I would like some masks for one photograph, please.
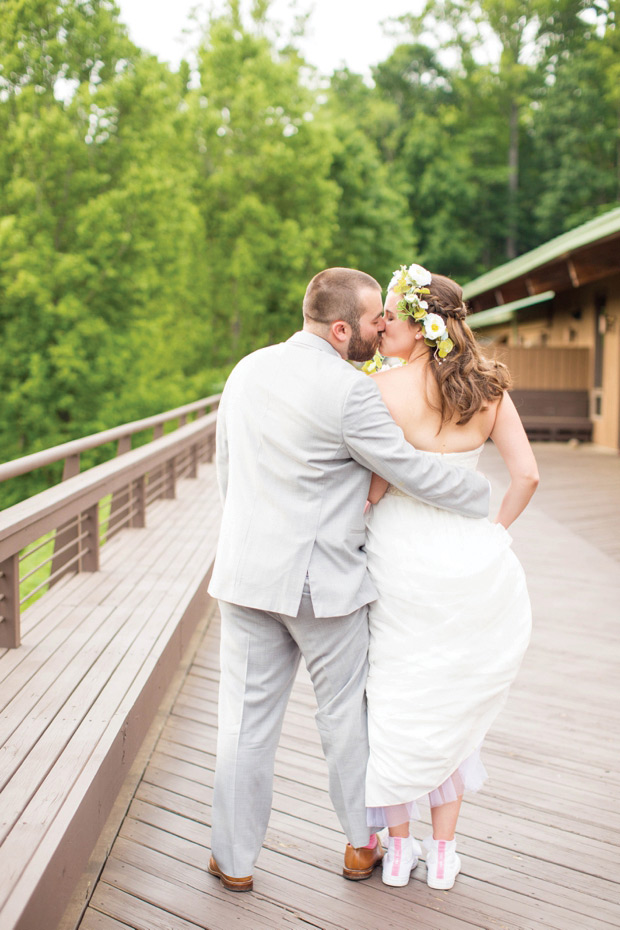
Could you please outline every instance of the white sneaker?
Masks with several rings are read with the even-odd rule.
[[[426,839],[423,844],[426,851],[427,881],[428,886],[434,889],[445,890],[452,888],[456,877],[461,869],[461,861],[456,852],[456,840],[449,841],[441,840],[436,840],[431,836]]]
[[[382,863],[382,882],[391,886],[405,886],[409,881],[411,873],[418,864],[418,856],[419,846],[412,837],[393,837],[389,836],[387,850]]]

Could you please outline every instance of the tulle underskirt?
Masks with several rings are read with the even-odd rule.
[[[377,829],[396,826],[420,818],[418,802],[426,800],[433,808],[456,800],[465,793],[475,793],[480,789],[488,778],[488,774],[481,759],[479,747],[463,762],[459,766],[455,772],[438,787],[421,798],[404,803],[388,806],[367,808],[367,823],[369,827]]]

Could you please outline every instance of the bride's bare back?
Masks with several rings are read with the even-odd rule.
[[[538,484],[538,473],[535,458],[518,414],[507,391],[499,400],[491,400],[465,424],[458,426],[456,416],[442,425],[440,412],[436,407],[439,389],[423,358],[418,358],[408,365],[388,370],[374,375],[384,401],[394,419],[402,429],[407,440],[419,450],[437,453],[463,452],[477,448],[491,437],[510,472],[511,482],[495,520],[507,528],[525,508]],[[388,483],[373,474],[368,500],[375,504],[385,492]]]
[[[425,358],[419,358],[408,365],[387,370],[374,375],[384,401],[394,419],[402,429],[407,440],[418,449],[442,453],[461,452],[476,448],[483,444],[492,433],[500,404],[499,400],[489,402],[486,408],[474,414],[467,424],[457,426],[457,416],[442,425],[439,409],[439,389]]]

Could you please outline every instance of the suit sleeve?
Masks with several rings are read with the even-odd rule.
[[[228,481],[229,455],[227,433],[227,425],[226,421],[227,413],[227,394],[225,387],[218,408],[216,426],[216,447],[215,452],[216,472],[219,491],[222,504],[224,504],[226,497]]]
[[[476,518],[487,517],[489,512],[490,488],[488,480],[479,473],[446,464],[437,456],[417,450],[405,440],[403,432],[391,417],[374,382],[368,378],[356,379],[345,400],[343,410],[343,438],[352,458],[411,496],[440,508]]]

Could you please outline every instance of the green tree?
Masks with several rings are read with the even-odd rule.
[[[215,362],[228,363],[264,344],[281,340],[299,327],[301,302],[308,280],[326,264],[334,228],[338,189],[328,177],[331,159],[329,136],[315,119],[316,106],[313,94],[301,82],[302,60],[290,46],[281,51],[265,36],[265,4],[254,4],[252,21],[245,25],[237,3],[232,1],[224,14],[211,20],[199,51],[200,87],[188,96],[192,134],[197,150],[198,173],[197,194],[205,228],[208,269],[207,298],[212,311]]]
[[[499,58],[492,71],[496,77],[495,88],[502,117],[497,124],[498,135],[505,138],[506,193],[503,214],[505,230],[505,256],[513,259],[520,249],[519,207],[520,183],[520,152],[523,133],[523,116],[534,97],[542,72],[537,66],[541,60],[548,64],[568,48],[570,43],[586,29],[579,15],[588,4],[583,0],[463,0],[428,0],[420,16],[404,16],[402,20],[416,37],[437,35],[449,29],[449,38],[442,45],[459,51],[462,65],[470,76],[477,70],[472,66],[475,53],[492,39],[499,45]]]
[[[602,36],[592,32],[580,46],[573,48],[570,56],[560,57],[553,67],[553,78],[539,93],[536,107],[532,112],[528,135],[526,161],[528,195],[525,207],[531,223],[530,243],[534,245],[614,207],[620,199],[620,158],[619,139],[620,96],[616,81],[620,74],[617,55],[613,54],[612,40],[616,39],[615,29],[608,28]]]
[[[393,168],[406,176],[411,220],[417,238],[418,260],[437,271],[465,281],[503,258],[505,171],[501,113],[497,93],[497,79],[490,68],[477,65],[471,56],[450,71],[442,66],[432,50],[418,42],[399,45],[390,57],[374,69],[376,106],[383,108],[398,105],[398,114],[388,142],[393,154]]]
[[[361,78],[345,69],[332,75],[328,102],[323,109],[322,119],[330,135],[333,154],[330,175],[339,189],[337,223],[329,259],[330,265],[360,268],[373,276],[384,285],[389,281],[396,266],[414,260],[417,248],[412,219],[409,209],[409,187],[401,165],[392,157],[399,133],[399,113],[395,105],[379,99],[375,92],[364,84]]]
[[[11,2],[0,35],[1,92],[0,96],[0,387],[4,399],[0,416],[3,458],[13,457],[190,399],[200,380],[211,342],[204,311],[204,239],[202,218],[195,204],[195,185],[180,144],[180,83],[163,64],[144,56],[129,43],[112,3],[65,3]]]

